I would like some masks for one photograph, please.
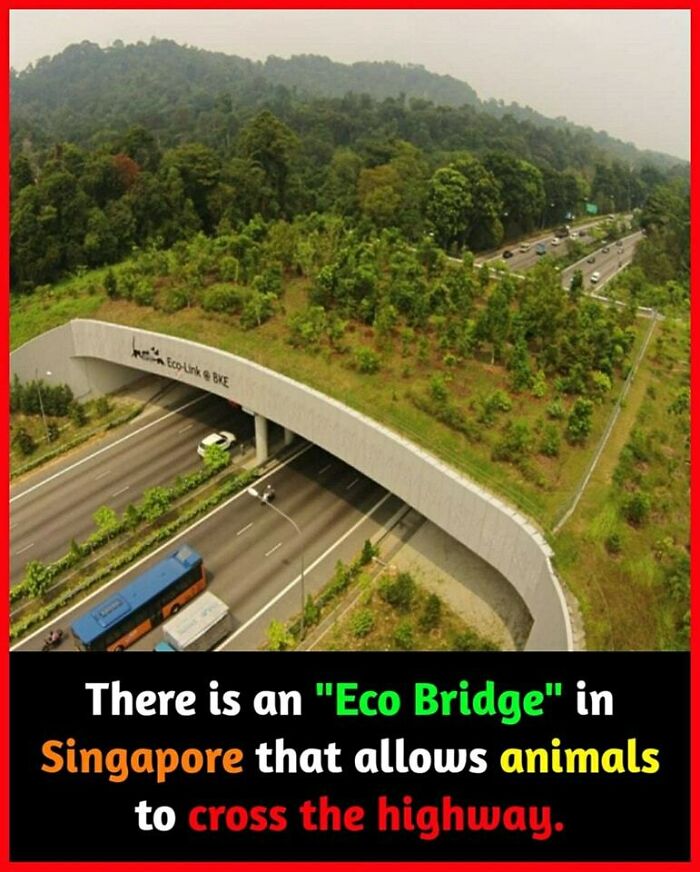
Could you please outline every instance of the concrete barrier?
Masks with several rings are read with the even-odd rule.
[[[534,525],[514,509],[407,439],[334,399],[274,371],[236,355],[181,338],[94,320],[74,320],[23,345],[11,354],[11,372],[26,381],[47,370],[53,373],[49,381],[67,382],[79,397],[115,390],[147,372],[175,379],[233,400],[329,451],[388,489],[500,571],[521,595],[534,621],[525,650],[572,650],[573,644],[571,621],[564,594],[551,565],[552,550]]]

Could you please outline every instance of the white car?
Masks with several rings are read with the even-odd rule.
[[[522,243],[519,247],[519,251],[522,252],[526,252],[530,249],[530,244],[525,242],[526,243]]]
[[[597,284],[600,279],[600,272],[596,271],[595,271],[590,275],[590,280],[592,284]]]
[[[200,457],[204,457],[206,448],[213,445],[218,445],[228,451],[236,441],[236,436],[228,431],[220,431],[206,436],[198,445],[197,452]]]
[[[577,231],[571,231],[570,236],[571,239],[577,239],[579,234],[578,233]]]
[[[558,237],[554,237],[551,241],[551,245],[553,246],[557,246],[559,245],[561,241]]]

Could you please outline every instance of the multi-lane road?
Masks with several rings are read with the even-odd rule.
[[[304,559],[306,593],[314,591],[330,578],[337,558],[348,559],[361,548],[362,542],[384,527],[402,508],[401,502],[363,475],[315,446],[301,446],[291,459],[266,475],[264,481],[273,485],[277,495],[275,505],[296,522],[301,534],[281,515],[243,491],[178,536],[162,548],[76,606],[68,610],[18,644],[13,650],[38,650],[51,629],[60,627],[66,632],[74,619],[94,607],[102,599],[185,542],[203,554],[210,589],[230,606],[237,630],[231,645],[244,647],[265,638],[265,629],[273,618],[285,617],[300,610],[301,555]],[[162,629],[156,628],[137,642],[130,650],[150,650],[162,637]],[[67,635],[57,650],[73,650],[73,643]]]
[[[214,395],[186,389],[172,407],[155,409],[101,443],[70,455],[60,463],[43,469],[12,488],[10,502],[10,584],[20,581],[26,565],[30,560],[51,561],[65,554],[72,539],[80,542],[96,530],[92,517],[97,508],[106,505],[121,513],[129,503],[138,502],[146,488],[172,483],[176,476],[199,468],[202,462],[195,451],[203,435],[218,429],[232,430],[240,442],[250,438],[253,430],[252,418]]]
[[[401,503],[363,475],[314,446],[300,446],[295,456],[264,476],[277,490],[279,508],[296,521],[301,534],[282,516],[245,493],[239,494],[134,567],[15,646],[20,650],[37,650],[50,629],[61,626],[65,631],[75,618],[92,607],[112,589],[119,588],[185,540],[203,554],[211,589],[229,603],[238,628],[237,636],[243,646],[259,642],[272,617],[286,617],[299,609],[301,555],[307,567],[308,591],[328,580],[338,556],[348,558],[372,535],[400,511]],[[93,515],[98,506],[107,505],[121,513],[129,503],[138,501],[146,488],[172,482],[175,477],[201,466],[195,449],[203,436],[216,429],[233,430],[240,444],[252,438],[253,418],[217,397],[180,386],[169,405],[154,408],[97,445],[85,448],[20,481],[11,491],[10,584],[18,583],[29,560],[51,561],[65,553],[72,538],[81,541],[94,530]],[[633,233],[621,242],[602,245],[593,254],[561,271],[563,286],[568,287],[575,269],[582,269],[585,291],[595,291],[632,259],[634,247],[643,234]],[[538,260],[534,241],[529,250],[505,261],[512,270],[526,269]],[[154,630],[133,647],[137,649],[151,649],[162,633]],[[596,286],[589,281],[594,271],[601,274]],[[566,251],[564,240],[551,253]],[[59,650],[72,648],[67,637]]]
[[[643,237],[642,231],[638,231],[627,236],[620,240],[621,246],[614,242],[603,244],[590,255],[562,271],[562,280],[564,287],[568,288],[574,273],[577,269],[581,271],[583,275],[585,291],[593,291],[601,287],[622,269],[630,263],[633,257],[636,246]],[[591,283],[591,277],[595,271],[600,275],[597,283]]]

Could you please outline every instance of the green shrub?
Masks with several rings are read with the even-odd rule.
[[[373,630],[375,623],[374,614],[368,609],[364,609],[355,613],[351,622],[351,632],[357,637],[365,637]]]
[[[408,611],[415,597],[416,589],[416,584],[412,576],[407,572],[400,572],[394,579],[388,578],[384,579],[380,582],[378,590],[381,597],[390,605],[394,608],[400,611]]]
[[[624,498],[621,509],[623,516],[627,522],[633,526],[642,526],[647,519],[650,512],[652,503],[651,498],[648,494],[642,491],[635,491]]]
[[[408,620],[404,620],[397,626],[392,635],[392,640],[395,646],[402,650],[411,650],[414,646],[414,639],[413,628]]]
[[[202,297],[201,304],[202,309],[208,312],[212,311],[222,313],[239,313],[242,308],[244,296],[241,290],[228,284],[215,284],[207,288]]]
[[[364,346],[360,346],[354,350],[354,362],[359,372],[371,374],[378,372],[380,368],[380,359],[376,352],[369,348]]]
[[[423,611],[420,617],[419,622],[421,629],[428,631],[437,627],[440,623],[442,615],[442,603],[439,597],[434,593],[429,595],[425,603]]]
[[[605,547],[608,553],[612,555],[616,555],[620,553],[622,549],[621,539],[619,533],[613,531],[605,540]]]

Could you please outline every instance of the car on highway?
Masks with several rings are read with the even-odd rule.
[[[536,253],[539,257],[546,254],[546,244],[544,243],[539,243],[536,247]]]
[[[587,258],[587,263],[593,264],[594,262],[595,264],[596,259],[594,255],[592,255]]]
[[[554,237],[551,241],[551,245],[553,246],[557,246],[559,245],[561,240],[557,237]]]
[[[503,251],[502,256],[503,259],[509,259],[513,257],[515,253],[511,250],[507,249]]]
[[[528,251],[530,247],[530,244],[526,242],[522,243],[521,243],[519,247],[519,251],[524,253]]]
[[[228,431],[220,431],[208,435],[201,440],[197,448],[197,452],[200,457],[204,457],[207,448],[213,445],[217,445],[229,451],[236,441],[236,436]]]
[[[579,233],[576,231],[572,231],[570,234],[570,238],[572,239],[576,239],[579,237]]]
[[[609,253],[610,250],[608,246],[606,246],[602,248],[602,253],[605,254]]]
[[[594,271],[590,276],[590,280],[592,284],[597,284],[600,279],[600,274],[598,271]]]

